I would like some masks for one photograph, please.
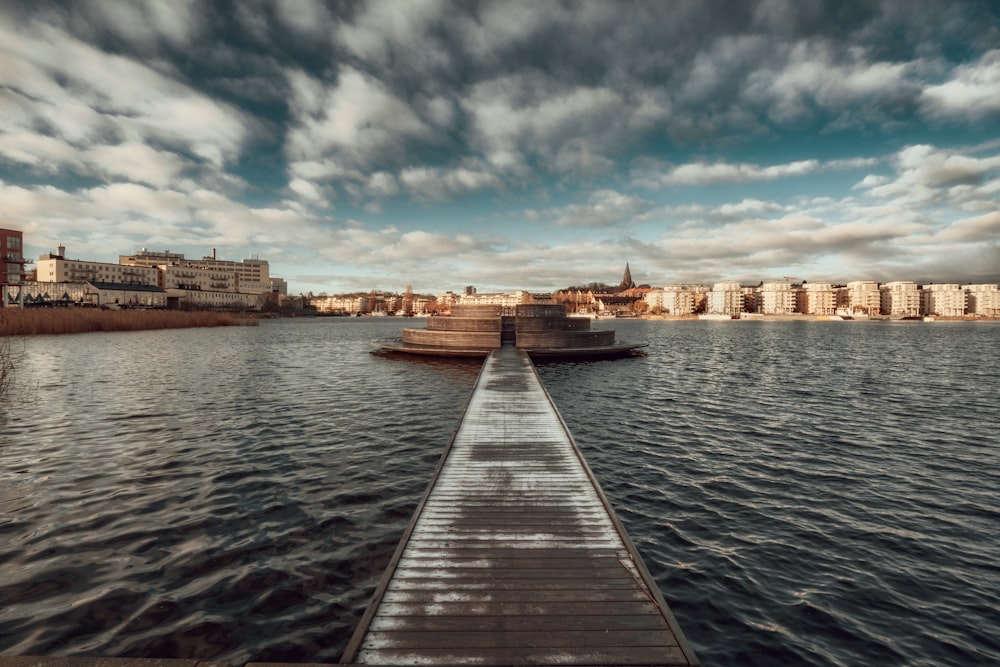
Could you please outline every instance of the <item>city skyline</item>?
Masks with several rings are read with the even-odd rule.
[[[32,259],[64,243],[72,256],[107,262],[145,247],[197,256],[264,257],[293,293],[397,290],[409,283],[418,293],[474,285],[483,291],[544,290],[615,279],[628,261],[636,283],[796,280],[997,283],[1000,276],[1000,12],[987,2],[780,3],[327,3],[301,2],[194,3],[5,3],[0,12],[0,227],[24,230],[24,255]]]

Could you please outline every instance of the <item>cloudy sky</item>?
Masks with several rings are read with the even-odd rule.
[[[24,230],[28,257],[66,245],[70,257],[106,261],[141,248],[236,259],[260,255],[295,293],[381,289],[432,292],[463,288],[548,290],[593,281],[618,282],[627,261],[638,283],[791,279],[1000,282],[1000,6],[993,2],[763,0],[758,2],[446,2],[431,0],[383,2],[118,0],[57,2],[8,0],[0,4],[0,226]]]

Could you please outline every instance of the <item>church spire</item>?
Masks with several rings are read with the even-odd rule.
[[[627,261],[622,281],[619,287],[619,292],[634,288],[635,284],[632,278],[628,262]]]

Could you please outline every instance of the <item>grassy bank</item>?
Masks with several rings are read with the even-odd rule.
[[[237,325],[254,325],[258,323],[256,317],[231,313],[170,311],[160,310],[103,310],[88,308],[1,308],[0,313],[0,336],[79,333],[101,331],[130,331],[175,328],[230,326]]]

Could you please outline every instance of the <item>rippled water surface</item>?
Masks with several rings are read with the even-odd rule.
[[[0,654],[99,655],[209,658],[222,661],[337,661],[459,418],[478,371],[478,363],[384,358],[368,354],[372,339],[398,334],[404,319],[264,321],[259,327],[41,337],[28,339],[20,373],[32,386],[0,423]],[[1000,324],[990,323],[782,322],[620,322],[611,323],[624,338],[649,340],[646,356],[622,361],[540,365],[540,374],[705,665],[982,665],[1000,663],[1000,392]]]

